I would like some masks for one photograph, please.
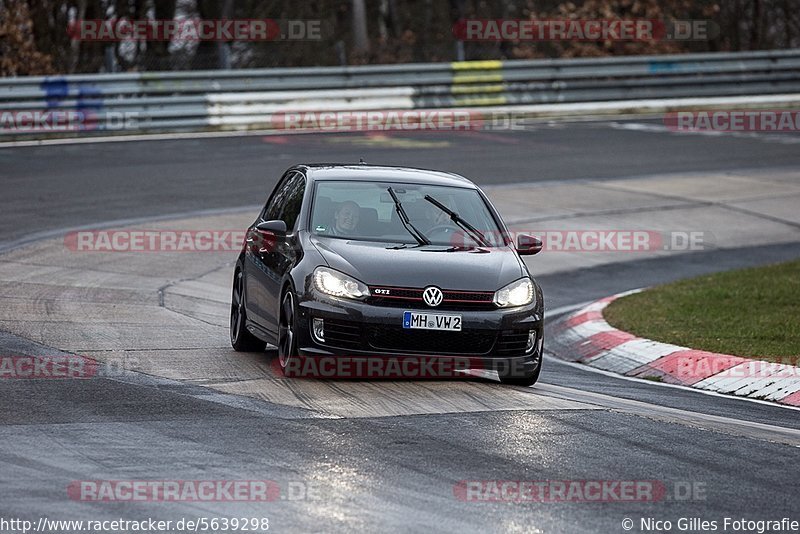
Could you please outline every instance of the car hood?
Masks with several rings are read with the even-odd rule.
[[[496,248],[476,248],[456,249],[446,246],[431,245],[419,247],[411,245],[398,249],[392,244],[313,236],[311,240],[330,267],[355,277],[369,285],[378,285],[402,287],[422,287],[433,285],[446,289],[454,289],[480,291],[494,291],[526,274],[515,252],[510,247]]]

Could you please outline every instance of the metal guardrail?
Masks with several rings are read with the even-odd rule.
[[[761,95],[800,93],[800,50],[792,50],[555,60],[478,61],[452,63],[214,71],[198,71],[7,78],[0,81],[0,137],[41,137],[98,133],[271,128],[273,114],[302,111],[354,111],[453,108],[696,97]],[[35,127],[19,129],[28,113],[70,114],[75,122],[68,131]]]

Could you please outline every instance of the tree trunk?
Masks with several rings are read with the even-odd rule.
[[[353,32],[353,37],[354,51],[358,53],[369,53],[369,43],[367,29],[366,9],[364,0],[352,0]]]

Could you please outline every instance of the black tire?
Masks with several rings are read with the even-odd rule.
[[[535,384],[538,380],[541,372],[542,364],[542,358],[540,353],[537,358],[537,363],[536,368],[532,371],[526,371],[522,372],[512,369],[499,371],[498,373],[501,383],[508,385],[512,385],[529,387]]]
[[[290,365],[292,359],[298,358],[297,349],[296,310],[295,299],[292,289],[288,288],[282,297],[281,302],[278,335],[278,358],[280,366],[285,376],[290,377],[298,377],[299,373],[296,365]]]
[[[234,276],[232,295],[230,326],[230,334],[231,344],[234,349],[239,352],[255,352],[264,350],[266,344],[251,333],[246,329],[246,311],[244,303],[244,284],[242,271],[237,269]]]

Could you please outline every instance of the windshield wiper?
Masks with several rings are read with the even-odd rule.
[[[402,205],[392,187],[388,187],[388,191],[394,202],[396,207],[396,211],[403,225],[410,234],[417,240],[420,245],[427,245],[431,244],[430,240],[411,223],[409,218],[402,206]]]
[[[452,221],[468,233],[469,233],[472,238],[481,245],[489,247],[490,244],[484,235],[466,220],[461,217],[458,213],[453,211],[436,199],[429,195],[425,195],[424,199],[433,204],[448,215]]]

